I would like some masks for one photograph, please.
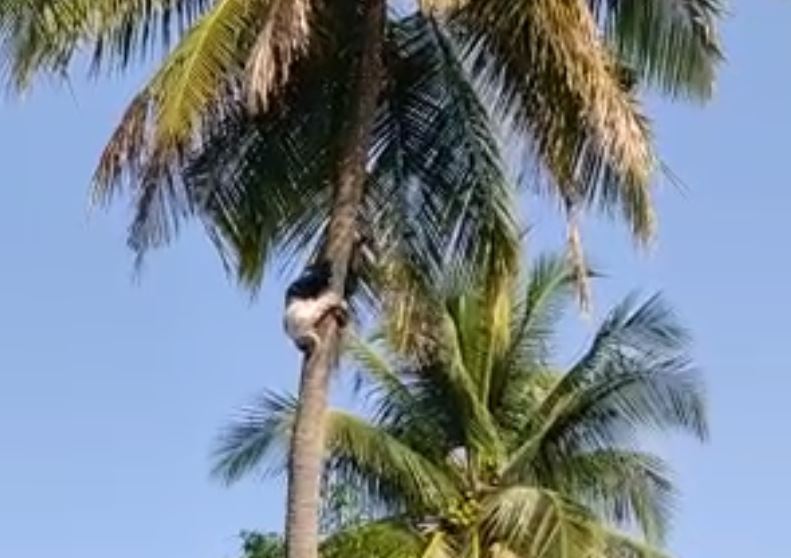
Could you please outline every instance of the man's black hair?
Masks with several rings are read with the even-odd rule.
[[[286,292],[286,298],[289,299],[295,298],[300,299],[305,299],[316,298],[329,288],[332,275],[332,269],[331,264],[327,261],[321,261],[309,265],[304,269],[302,273],[288,288]]]

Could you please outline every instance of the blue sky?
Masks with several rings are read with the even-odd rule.
[[[110,212],[87,215],[87,184],[99,150],[137,83],[131,79],[99,84],[75,83],[74,94],[46,87],[23,101],[0,100],[0,191],[4,200],[0,221],[0,545],[1,557],[120,558],[231,558],[241,528],[277,529],[281,523],[283,495],[279,482],[246,483],[228,491],[208,478],[208,452],[216,429],[261,387],[291,388],[296,381],[297,357],[280,336],[280,284],[273,278],[255,303],[226,280],[215,254],[196,226],[188,228],[176,244],[152,255],[141,281],[132,281],[131,258],[124,245],[126,206],[121,201]],[[597,310],[635,288],[647,292],[662,288],[696,336],[696,358],[705,371],[710,395],[713,438],[705,448],[677,440],[664,446],[677,468],[683,495],[671,544],[682,558],[788,557],[786,502],[791,499],[791,447],[786,426],[791,422],[789,361],[791,263],[787,244],[791,197],[787,130],[791,129],[791,66],[791,3],[780,0],[743,0],[733,4],[725,32],[729,62],[722,74],[716,101],[703,108],[650,103],[663,156],[689,187],[685,194],[664,186],[658,195],[661,223],[660,239],[651,254],[636,253],[621,227],[592,223],[585,232],[594,262],[611,275],[596,287]],[[560,243],[556,222],[544,205],[526,199],[524,211],[537,233],[531,238],[534,252]],[[571,329],[581,337],[584,323]]]

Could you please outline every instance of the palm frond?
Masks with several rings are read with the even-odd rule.
[[[267,107],[271,96],[288,82],[290,70],[296,59],[306,51],[311,33],[310,25],[313,14],[313,0],[269,0],[265,8],[266,15],[264,27],[260,30],[247,64],[249,76],[249,89],[253,106]]]
[[[442,325],[444,334],[443,338],[441,368],[453,389],[453,394],[464,414],[463,419],[467,437],[466,442],[468,451],[484,453],[494,458],[500,458],[504,451],[494,418],[480,389],[480,378],[476,378],[474,367],[476,358],[475,351],[480,351],[480,346],[473,337],[474,333],[467,326],[472,325],[480,327],[480,320],[475,324],[475,314],[465,317],[464,310],[469,309],[463,296],[457,300],[465,308],[461,311],[446,313]]]
[[[214,454],[213,475],[230,484],[269,464],[271,472],[277,472],[283,469],[291,433],[296,401],[293,396],[284,396],[266,392],[252,405],[244,409],[240,417],[223,430],[218,439]]]
[[[213,2],[209,0],[9,0],[0,7],[0,28],[5,27],[7,42],[6,49],[11,62],[11,76],[17,89],[26,87],[37,72],[64,72],[76,56],[85,52],[92,56],[94,70],[105,66],[124,68],[134,61],[168,48],[174,35],[180,36],[212,6]]]
[[[658,558],[664,556],[660,551],[648,544],[638,542],[611,530],[596,520],[589,510],[551,490],[526,487],[515,487],[499,491],[485,503],[482,527],[490,540],[495,540],[514,550],[516,554],[538,558],[548,557],[559,558],[612,558],[626,556],[633,558]]]
[[[409,390],[402,380],[393,364],[395,359],[391,353],[384,353],[384,349],[378,341],[376,336],[370,340],[365,340],[354,334],[347,334],[344,340],[344,348],[343,352],[350,360],[358,373],[358,377],[356,382],[358,391],[365,384],[371,384],[375,387],[385,389],[387,398],[409,396]]]
[[[385,192],[397,197],[409,208],[409,219],[388,223],[378,230],[390,231],[409,246],[418,246],[433,261],[442,263],[428,268],[436,275],[450,267],[459,270],[472,261],[477,270],[490,261],[496,261],[505,274],[515,266],[518,243],[510,186],[505,177],[497,140],[491,128],[487,112],[477,94],[470,84],[454,46],[433,20],[417,15],[390,25],[386,62],[389,84],[374,134],[373,149],[374,165],[372,173]]]
[[[591,5],[608,39],[620,58],[636,73],[640,80],[659,87],[663,92],[672,95],[689,95],[705,99],[712,95],[718,63],[723,59],[716,26],[724,11],[723,3],[718,0],[648,0],[640,2],[629,0],[606,1],[602,0],[591,0]]]
[[[623,445],[634,445],[634,436],[639,429],[650,428],[659,430],[680,429],[703,439],[707,433],[705,402],[698,374],[685,352],[687,337],[660,298],[655,297],[634,310],[634,300],[628,300],[616,308],[600,329],[589,351],[549,392],[530,418],[521,434],[522,444],[514,453],[505,475],[530,475],[531,467],[545,462],[546,466],[568,458],[571,452],[599,449]]]
[[[456,496],[456,488],[452,478],[448,477],[446,472],[417,452],[380,428],[348,413],[333,410],[328,417],[327,443],[329,466],[334,472],[351,483],[355,483],[386,500],[397,502],[408,502],[421,509],[430,510],[441,509],[447,499]]]
[[[290,258],[314,244],[326,225],[328,202],[331,193],[325,186],[324,179],[331,167],[327,155],[328,131],[325,111],[288,112],[280,114],[254,117],[240,107],[240,115],[228,117],[214,128],[208,141],[191,161],[183,177],[190,200],[190,205],[200,217],[221,254],[243,284],[254,290],[260,285],[266,266],[274,255]]]
[[[131,104],[104,151],[94,177],[94,198],[105,203],[128,179],[136,200],[136,214],[130,232],[130,240],[134,248],[144,252],[146,247],[167,241],[181,217],[188,213],[187,197],[178,175],[189,154],[201,141],[214,122],[222,121],[240,95],[239,85],[247,53],[262,23],[255,12],[255,5],[245,0],[220,0],[198,20]]]
[[[625,354],[634,351],[647,356],[657,354],[672,356],[685,353],[688,349],[689,339],[688,333],[678,322],[671,308],[666,304],[661,295],[657,294],[639,305],[635,295],[629,296],[611,310],[598,329],[589,348],[584,354],[572,367],[545,402],[545,408],[551,408],[562,399],[568,397],[576,389],[599,371],[614,355],[618,358]]]
[[[420,555],[420,558],[455,558],[457,554],[454,549],[451,539],[447,534],[441,531],[435,531],[430,537],[428,544]]]
[[[534,416],[525,432],[524,444],[515,453],[505,474],[520,477],[539,463],[548,468],[575,452],[622,446],[635,446],[635,436],[639,429],[654,429],[660,431],[679,429],[704,439],[706,434],[705,406],[698,377],[685,359],[673,358],[662,360],[616,358],[611,360],[600,374],[587,385],[577,386],[576,390],[551,408],[542,406]]]
[[[655,456],[640,452],[611,449],[605,449],[571,456],[555,463],[551,470],[543,471],[539,481],[542,486],[551,487],[561,493],[585,502],[591,510],[607,522],[627,529],[637,526],[651,544],[663,543],[675,499],[675,491],[666,464]]]
[[[371,343],[350,336],[346,341],[345,352],[354,364],[358,375],[356,383],[358,390],[366,388],[369,396],[376,401],[374,417],[377,423],[402,440],[419,449],[429,457],[434,453],[428,450],[420,443],[430,439],[435,448],[440,448],[444,445],[436,442],[436,437],[447,437],[448,431],[442,427],[442,406],[454,405],[446,397],[435,390],[436,384],[421,382],[419,376],[411,373],[404,362],[399,369],[394,366],[396,362],[392,354],[388,359]],[[443,457],[440,449],[439,458]]]
[[[431,336],[430,304],[425,303],[430,291],[453,288],[485,274],[491,282],[493,294],[501,291],[514,275],[519,243],[510,189],[499,154],[499,145],[485,108],[469,81],[456,48],[433,19],[418,14],[389,24],[385,60],[387,82],[371,143],[371,179],[367,194],[365,218],[376,234],[382,266],[378,286],[391,321],[389,332],[400,339],[399,345],[417,354],[430,353],[438,341]],[[495,315],[502,323],[503,307],[493,295],[494,308],[501,308]]]
[[[636,540],[623,534],[606,528],[601,525],[600,532],[604,541],[601,558],[669,558],[669,555],[653,545],[644,543]]]
[[[360,556],[365,556],[371,558],[419,558],[424,547],[425,543],[421,534],[397,519],[387,519],[376,521],[332,534],[321,543],[320,554],[323,558],[352,558]]]
[[[505,415],[509,412],[507,398],[518,394],[519,389],[510,389],[509,384],[513,381],[518,381],[531,371],[547,365],[552,352],[552,341],[557,323],[561,316],[564,306],[573,291],[575,278],[565,258],[546,255],[535,259],[522,282],[525,286],[523,292],[518,294],[511,293],[512,314],[513,318],[510,325],[510,342],[506,351],[494,362],[491,382],[490,403]]]
[[[598,201],[620,204],[636,235],[647,239],[653,231],[653,217],[648,190],[655,163],[648,127],[631,92],[626,90],[621,82],[616,61],[600,38],[596,21],[586,0],[556,3],[549,0],[511,2],[488,0],[466,3],[453,17],[460,39],[467,47],[475,75],[484,83],[492,84],[496,108],[517,133],[526,133],[539,160],[553,176],[553,184],[560,199],[567,203]],[[612,182],[603,180],[612,172],[618,178],[617,189],[601,189]]]
[[[590,513],[581,507],[548,490],[526,487],[513,487],[498,491],[484,503],[482,527],[489,540],[499,541],[516,551],[518,555],[523,555],[538,558],[552,557],[565,558],[579,558],[591,555],[599,545]]]
[[[350,414],[331,409],[327,414],[326,435],[329,469],[352,485],[358,485],[372,494],[419,505],[423,509],[440,509],[445,501],[456,494],[453,482],[443,470],[386,431]],[[227,427],[220,435],[214,453],[215,461],[212,474],[227,483],[233,483],[258,470],[269,473],[277,473],[284,470],[286,451],[289,445],[296,403],[294,398],[265,393],[254,405],[244,409],[241,417]]]

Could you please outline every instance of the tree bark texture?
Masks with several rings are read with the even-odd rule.
[[[365,0],[360,3],[360,48],[354,73],[355,82],[342,127],[341,143],[339,147],[332,208],[323,257],[332,263],[333,275],[331,288],[341,296],[345,296],[345,285],[354,247],[358,216],[364,194],[369,138],[373,127],[382,80],[382,46],[384,37],[386,13],[386,0]],[[289,458],[288,490],[286,524],[287,558],[318,558],[320,492],[324,450],[324,428],[330,378],[340,348],[341,336],[336,320],[329,316],[319,325],[320,343],[303,362],[299,392],[299,404],[296,414]]]

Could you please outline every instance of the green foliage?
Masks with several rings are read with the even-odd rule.
[[[242,532],[241,536],[242,542],[242,558],[285,558],[285,547],[281,536],[271,533],[263,534],[252,532]]]
[[[363,252],[378,261],[397,258],[434,277],[445,266],[460,268],[485,261],[487,248],[510,262],[518,244],[511,189],[505,179],[494,132],[490,128],[481,100],[466,82],[458,59],[440,31],[427,19],[417,16],[389,24],[385,69],[390,87],[382,94],[370,143],[371,174],[362,208]],[[291,257],[319,247],[328,220],[335,152],[331,146],[338,136],[338,117],[348,100],[347,71],[349,58],[333,56],[333,45],[321,43],[322,52],[298,65],[299,75],[288,90],[289,101],[282,111],[252,118],[243,104],[214,129],[201,153],[190,162],[185,179],[186,191],[224,256],[246,284],[256,286],[271,255]],[[364,264],[359,270],[367,287],[379,287],[386,274]]]
[[[396,258],[432,270],[471,261],[514,267],[511,199],[496,137],[503,132],[522,180],[558,198],[570,219],[569,242],[578,260],[577,279],[585,276],[576,218],[579,209],[591,205],[621,213],[639,239],[648,239],[654,228],[650,186],[656,163],[650,130],[636,97],[640,86],[673,96],[709,97],[721,56],[716,29],[722,12],[719,0],[570,0],[422,0],[414,14],[403,17],[392,9],[384,41],[385,69],[382,75],[379,118],[367,145],[371,175],[362,221],[382,244],[367,247],[368,260],[358,264],[372,276],[371,263],[393,255],[380,253],[397,247]],[[273,255],[292,256],[316,249],[325,228],[338,140],[338,116],[355,103],[349,70],[359,53],[359,11],[353,3],[323,3],[305,0],[7,0],[0,5],[0,72],[17,88],[26,88],[40,72],[68,75],[75,60],[89,58],[93,70],[124,70],[137,61],[162,56],[161,67],[134,98],[102,156],[95,177],[95,199],[105,202],[127,187],[135,208],[129,241],[138,253],[171,240],[182,218],[196,216],[204,222],[229,267],[247,285],[256,287]]]
[[[456,293],[427,293],[421,300],[433,310],[414,312],[413,320],[428,320],[429,339],[413,336],[392,347],[386,326],[370,346],[357,339],[349,344],[348,355],[359,365],[360,389],[368,393],[374,410],[371,421],[332,409],[325,434],[327,441],[326,474],[372,506],[373,514],[360,524],[335,529],[325,540],[325,548],[334,548],[339,556],[354,555],[421,557],[484,556],[547,558],[645,558],[660,555],[675,494],[667,464],[641,447],[641,435],[647,431],[683,431],[703,440],[707,433],[702,388],[688,356],[688,336],[659,296],[639,303],[633,296],[616,306],[602,322],[578,360],[563,373],[553,364],[555,325],[572,297],[573,272],[562,259],[542,258],[524,276],[526,285],[507,294],[511,317],[505,333],[492,325],[489,301],[499,297],[488,288],[486,277],[475,286]],[[264,465],[263,459],[246,460],[244,470],[226,467],[246,452],[243,439],[264,440],[261,457],[272,444],[288,444],[289,430],[267,427],[276,416],[262,408],[260,419],[233,424],[221,439],[218,472],[233,480]],[[289,412],[277,415],[276,423],[288,420]],[[625,532],[640,532],[641,539],[631,539]],[[278,441],[265,433],[281,432]]]

